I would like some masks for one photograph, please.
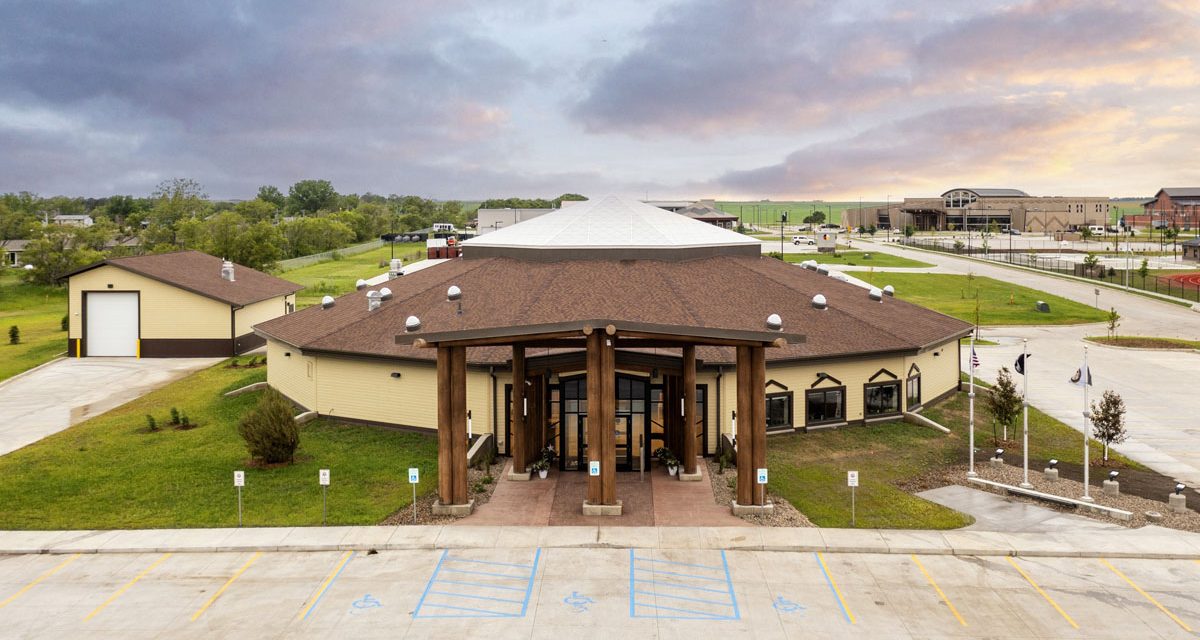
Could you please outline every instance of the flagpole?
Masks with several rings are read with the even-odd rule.
[[[1083,367],[1080,373],[1080,382],[1083,386],[1083,392],[1084,408],[1083,412],[1084,424],[1084,460],[1083,475],[1084,493],[1082,500],[1090,502],[1094,500],[1090,495],[1089,474],[1089,452],[1090,418],[1088,396],[1088,380],[1090,377],[1090,372],[1087,366],[1087,346],[1084,345]]]
[[[1028,421],[1028,409],[1029,405],[1027,396],[1028,390],[1029,365],[1027,349],[1027,339],[1023,339],[1022,371],[1024,380],[1023,383],[1022,401],[1023,407],[1023,482],[1019,485],[1023,488],[1032,488],[1029,478],[1029,444]]]
[[[970,350],[970,365],[969,369],[970,373],[969,392],[968,396],[969,400],[969,469],[967,475],[968,478],[978,477],[974,467],[974,413],[975,389],[974,381],[975,373],[975,354],[974,347],[977,328],[971,333]]]

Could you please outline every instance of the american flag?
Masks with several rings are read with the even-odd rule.
[[[973,347],[972,346],[971,355],[971,362],[972,368],[978,368],[980,365],[980,361]]]

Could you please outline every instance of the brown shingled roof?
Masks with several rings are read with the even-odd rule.
[[[223,279],[220,274],[222,259],[197,251],[180,251],[162,254],[111,258],[87,266],[65,275],[62,279],[105,265],[116,267],[210,298],[233,305],[243,306],[302,290],[304,286],[240,265],[235,265],[233,282]]]
[[[423,334],[559,323],[603,318],[626,322],[684,326],[729,331],[763,331],[766,316],[776,312],[783,318],[784,332],[804,334],[808,341],[767,350],[768,360],[824,358],[875,352],[915,351],[969,333],[970,324],[888,296],[882,303],[869,299],[866,290],[768,257],[719,256],[679,262],[646,260],[533,262],[506,258],[455,260],[387,282],[394,295],[375,312],[368,312],[365,290],[343,296],[330,308],[313,307],[257,325],[256,331],[306,350],[388,357],[433,359],[433,350],[394,344],[409,315],[421,318]],[[475,364],[499,364],[509,359],[509,348],[470,348],[468,358]],[[733,361],[730,348],[702,348],[697,355],[711,363]],[[446,288],[455,284],[463,290],[463,315],[456,314],[457,304],[446,301]],[[810,299],[820,292],[829,300],[827,310],[814,310]]]

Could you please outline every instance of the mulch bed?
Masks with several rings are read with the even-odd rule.
[[[416,522],[414,522],[412,505],[410,504],[396,511],[378,524],[385,525],[414,525],[449,524],[460,522],[461,518],[450,516],[435,516],[431,511],[438,498],[437,492],[433,491],[426,495],[417,498]],[[496,487],[499,474],[503,471],[506,459],[497,459],[492,465],[484,469],[468,468],[468,489],[477,509],[488,502]],[[480,481],[487,475],[494,479],[486,485]],[[480,487],[482,491],[474,492],[474,487]]]
[[[763,516],[742,516],[742,519],[749,523],[761,526],[782,527],[816,527],[787,500],[772,491],[768,491],[767,496],[769,501],[773,503],[775,507],[771,515]],[[719,464],[714,458],[706,458],[707,468],[715,500],[717,504],[727,508],[735,498],[736,490],[729,486],[729,478],[736,477],[736,467],[727,467],[723,475],[720,471]]]
[[[1105,337],[1094,337],[1088,339],[1096,343],[1110,346],[1131,348],[1152,349],[1186,349],[1193,348],[1191,345],[1166,339],[1150,337],[1122,337],[1117,339]]]

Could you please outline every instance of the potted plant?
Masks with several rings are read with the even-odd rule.
[[[661,464],[667,467],[669,475],[675,476],[678,470],[679,460],[670,450],[665,447],[660,447],[653,452]]]
[[[549,460],[543,456],[531,465],[532,469],[538,472],[539,477],[543,479],[547,478],[550,465]]]

